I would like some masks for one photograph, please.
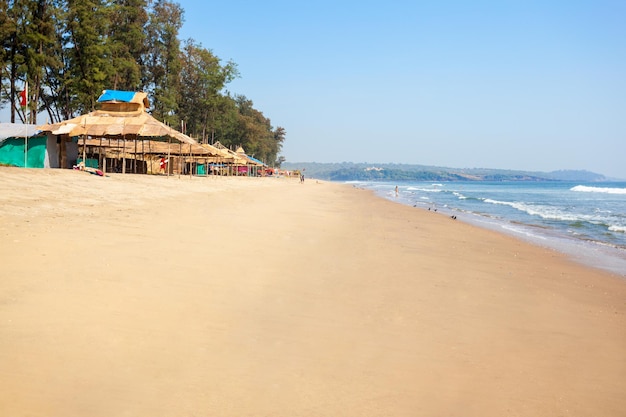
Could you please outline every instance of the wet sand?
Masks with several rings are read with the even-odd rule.
[[[204,178],[114,175],[104,178],[77,171],[0,168],[0,415],[7,416],[385,416],[623,416],[626,405],[626,283],[625,279],[571,262],[564,255],[434,213],[396,204],[351,186],[310,180],[263,178]]]

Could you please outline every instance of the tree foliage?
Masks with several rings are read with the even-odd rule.
[[[185,43],[181,56],[182,67],[181,72],[181,77],[184,81],[180,87],[180,105],[181,113],[186,115],[186,131],[198,137],[203,141],[207,141],[207,132],[213,130],[220,100],[220,91],[238,75],[237,66],[232,61],[222,66],[219,59],[192,39],[188,39]]]
[[[141,67],[146,51],[146,34],[144,29],[148,21],[147,5],[146,0],[112,0],[110,14],[111,18],[109,27],[108,42],[111,46],[111,56],[114,73],[111,87],[116,90],[134,91],[141,88]]]
[[[151,105],[150,112],[156,118],[206,143],[220,142],[229,147],[243,146],[247,153],[272,165],[285,160],[278,157],[286,136],[285,128],[272,126],[269,118],[253,106],[253,102],[242,95],[233,96],[225,90],[227,85],[239,76],[237,64],[223,61],[193,39],[179,41],[179,33],[184,23],[184,11],[178,3],[168,0],[0,0],[0,106],[9,107],[12,121],[37,123],[37,115],[44,116],[50,122],[57,122],[93,110],[100,94],[106,89],[147,92]],[[19,98],[27,82],[29,86],[28,107],[21,107]]]

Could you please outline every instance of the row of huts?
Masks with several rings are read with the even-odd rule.
[[[146,93],[111,90],[105,90],[98,100],[98,109],[87,114],[59,123],[39,125],[0,124],[0,164],[37,168],[64,168],[87,167],[107,172],[149,174],[230,175],[256,176],[269,174],[273,172],[266,164],[246,154],[242,148],[231,150],[217,142],[212,145],[199,143],[194,139],[157,120],[148,113],[149,103]]]

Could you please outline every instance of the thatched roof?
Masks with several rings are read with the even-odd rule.
[[[252,165],[262,166],[266,165],[262,162],[245,154],[243,147],[239,146],[236,151],[232,151],[218,141],[213,146],[217,148],[224,152],[228,153],[232,157],[233,157],[236,163],[243,165]]]
[[[175,130],[156,119],[145,111],[149,104],[146,93],[140,92],[121,92],[113,90],[105,90],[99,99],[100,109],[60,123],[42,125],[37,128],[44,132],[50,132],[55,135],[81,136],[85,135],[93,137],[124,137],[128,139],[149,138],[165,138],[170,137],[182,143],[191,144],[198,144],[193,138]]]

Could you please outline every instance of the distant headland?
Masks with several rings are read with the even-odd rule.
[[[609,178],[601,174],[583,170],[561,170],[549,172],[538,172],[500,169],[472,168],[453,168],[406,164],[378,163],[354,163],[350,162],[334,163],[324,163],[308,162],[304,163],[284,162],[281,167],[291,170],[304,170],[308,177],[334,181],[569,181],[594,182],[618,180]]]

